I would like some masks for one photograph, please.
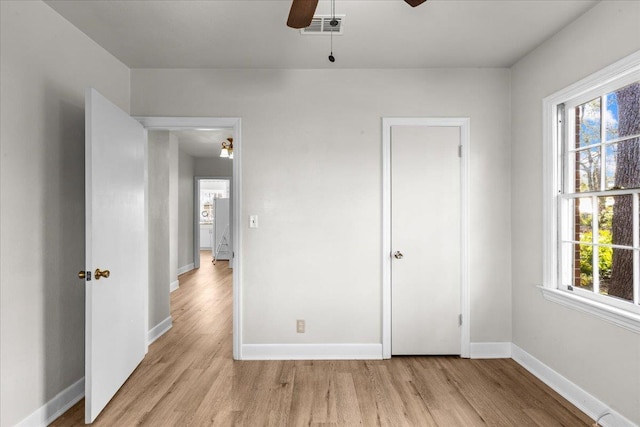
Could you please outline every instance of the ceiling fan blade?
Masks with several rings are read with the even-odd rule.
[[[299,29],[308,27],[311,23],[319,0],[293,0],[289,15],[287,22],[287,26]]]
[[[427,0],[405,0],[406,3],[413,7],[414,7],[418,6],[426,1]]]

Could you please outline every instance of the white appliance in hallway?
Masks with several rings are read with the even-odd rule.
[[[213,260],[231,260],[233,251],[231,221],[231,205],[230,200],[231,180],[227,178],[198,178],[199,198],[198,202],[199,210],[199,250],[211,250]]]
[[[199,234],[199,242],[200,250],[212,250],[214,247],[214,217],[215,213],[214,206],[214,197],[218,194],[201,189],[200,193],[200,207],[201,211],[200,215]],[[202,181],[206,184],[208,182]]]
[[[231,259],[232,249],[230,222],[230,198],[219,198],[215,200],[215,208],[216,214],[214,222],[214,260],[227,260]]]

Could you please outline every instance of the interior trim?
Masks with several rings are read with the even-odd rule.
[[[54,397],[21,421],[14,427],[43,427],[47,426],[54,421],[84,397],[85,385],[84,377],[63,390]]]
[[[611,305],[602,303],[565,291],[547,287],[539,286],[540,289],[545,299],[563,306],[586,313],[623,328],[636,333],[640,333],[640,315],[624,310],[615,307]]]
[[[524,368],[594,420],[599,420],[599,425],[607,427],[637,427],[637,425],[629,420],[583,389],[515,344],[512,344],[512,358]]]
[[[341,344],[244,344],[242,350],[243,360],[381,360],[382,348],[380,343],[360,344]]]
[[[178,276],[182,274],[186,273],[194,269],[195,267],[194,263],[190,263],[190,264],[180,267],[177,270],[177,274]]]
[[[150,345],[172,328],[172,318],[173,317],[169,316],[149,330],[147,334],[147,345]]]
[[[470,359],[492,359],[511,358],[511,342],[479,342],[473,343],[470,344]]]

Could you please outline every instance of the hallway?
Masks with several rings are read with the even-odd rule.
[[[465,426],[488,425],[515,426],[586,426],[592,423],[590,419],[510,359],[492,360],[470,360],[453,357],[399,357],[382,361],[232,361],[232,274],[224,260],[212,265],[210,252],[202,252],[201,268],[180,276],[180,288],[171,294],[173,328],[151,345],[146,357],[94,424],[98,426],[171,426],[175,425],[272,426],[330,425],[337,426]],[[83,426],[84,406],[81,401],[54,422],[53,426]]]

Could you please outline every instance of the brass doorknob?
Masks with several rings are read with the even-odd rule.
[[[81,279],[85,279],[86,277],[86,272],[84,271],[79,271],[78,274],[78,278]]]
[[[107,278],[109,278],[110,274],[110,271],[108,270],[101,270],[98,268],[97,268],[94,273],[94,276],[96,280],[98,280],[102,277]]]

